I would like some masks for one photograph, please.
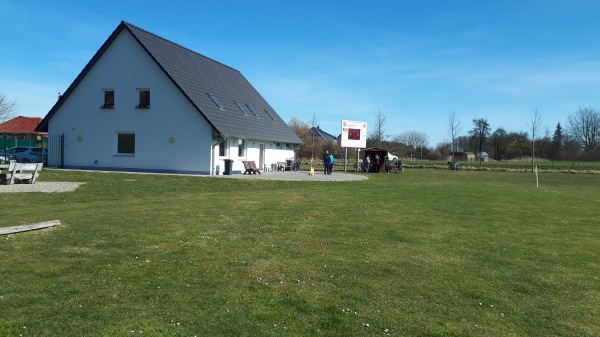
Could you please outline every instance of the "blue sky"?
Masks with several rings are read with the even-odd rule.
[[[453,110],[462,123],[462,135],[472,129],[472,118],[486,117],[493,130],[501,126],[509,131],[527,131],[535,108],[541,115],[544,129],[552,133],[558,121],[565,127],[568,116],[580,107],[600,108],[600,0],[449,1],[445,0],[299,1],[267,0],[173,1],[85,1],[57,1],[0,0],[0,91],[18,102],[20,115],[43,117],[103,43],[122,19],[239,70],[287,122],[292,116],[307,122],[315,116],[323,130],[339,135],[341,119],[367,121],[372,125],[379,110],[386,115],[385,134],[392,136],[408,131],[421,131],[430,136],[430,147],[448,139],[448,119]]]

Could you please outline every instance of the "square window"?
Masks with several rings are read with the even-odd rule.
[[[148,89],[138,89],[139,97],[139,103],[137,107],[138,108],[149,108],[150,106],[150,90]]]
[[[117,133],[117,154],[120,154],[131,155],[135,154],[135,133]]]
[[[104,91],[103,89],[104,95],[104,104],[100,107],[106,109],[110,109],[114,108],[114,90],[110,89],[105,89]]]

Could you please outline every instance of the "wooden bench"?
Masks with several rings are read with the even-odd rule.
[[[260,170],[256,167],[256,165],[254,161],[242,161],[244,165],[245,170],[244,174],[254,174],[258,173],[261,174]]]
[[[43,163],[19,163],[11,162],[8,168],[7,173],[0,174],[0,183],[6,185],[12,185],[16,183],[23,183],[32,184],[36,181],[43,166]]]

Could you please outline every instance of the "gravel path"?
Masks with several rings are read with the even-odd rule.
[[[11,193],[34,192],[42,192],[46,193],[61,192],[70,192],[75,190],[84,183],[80,182],[41,182],[39,181],[33,184],[24,184],[4,185],[0,185],[0,193]]]

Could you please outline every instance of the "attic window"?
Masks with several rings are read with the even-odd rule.
[[[242,112],[246,115],[248,114],[246,110],[244,108],[242,104],[237,101],[234,101],[235,103]]]
[[[135,107],[138,108],[150,108],[150,89],[138,89],[139,97],[139,104]]]
[[[104,94],[104,104],[100,107],[103,109],[113,109],[114,107],[114,90],[112,89],[105,89],[103,90]]]
[[[219,109],[224,110],[224,107],[218,99],[214,96],[210,94],[208,94],[209,96],[213,101],[219,108]]]
[[[246,106],[247,106],[254,116],[258,118],[258,116],[254,109],[253,108],[253,107],[247,104]]]
[[[264,110],[267,115],[274,121],[275,121],[274,117],[270,114],[268,110],[264,109],[266,110]]]

